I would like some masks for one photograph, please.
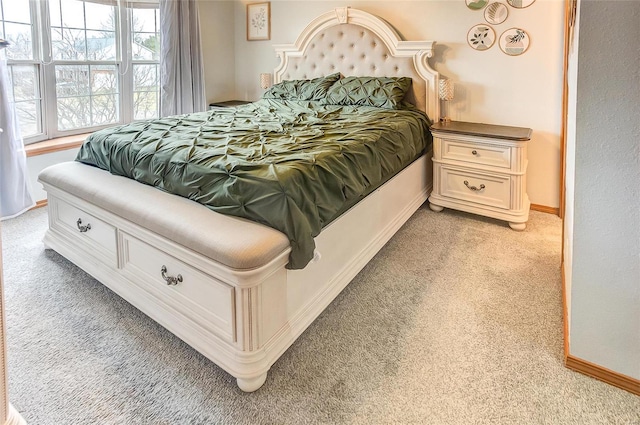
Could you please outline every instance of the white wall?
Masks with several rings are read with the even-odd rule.
[[[347,5],[358,8],[382,17],[397,29],[406,40],[424,39],[437,41],[436,57],[430,63],[444,76],[456,81],[456,98],[450,105],[450,115],[454,119],[508,125],[531,127],[534,131],[529,147],[528,192],[532,203],[553,207],[559,207],[560,149],[562,90],[562,62],[564,7],[564,0],[538,0],[526,9],[509,8],[510,15],[504,24],[494,26],[498,36],[506,29],[516,26],[522,27],[529,32],[531,39],[530,49],[520,57],[510,57],[501,52],[497,44],[487,51],[476,51],[469,47],[466,40],[468,30],[475,24],[483,23],[483,12],[468,9],[463,0],[402,1],[277,1],[271,1],[272,35],[270,41],[246,41],[246,0],[237,0],[235,7],[235,94],[240,99],[255,100],[264,92],[259,87],[259,73],[271,71],[278,65],[272,44],[292,43],[303,28],[316,16],[337,7]]]
[[[198,0],[198,9],[200,17],[201,37],[205,75],[205,95],[208,103],[234,99],[236,96],[234,34],[235,21],[234,16],[234,0]]]
[[[573,245],[571,305],[570,355],[640,380],[640,92],[640,44],[626,41],[640,39],[640,2],[634,0],[609,2],[582,0],[580,7],[580,25],[576,89],[575,158],[568,157],[568,162],[575,164]]]
[[[27,167],[31,194],[34,201],[41,201],[47,199],[47,195],[42,186],[37,180],[37,178],[40,172],[47,167],[58,163],[75,160],[79,148],[74,148],[41,155],[27,157]]]

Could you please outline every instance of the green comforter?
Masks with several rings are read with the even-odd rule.
[[[288,236],[292,248],[288,268],[301,269],[313,258],[314,240],[323,227],[418,157],[425,149],[429,137],[427,116],[415,109],[391,110],[369,107],[320,105],[315,102],[307,102],[263,99],[254,103],[237,107],[132,123],[95,132],[87,139],[77,155],[77,160],[196,201],[217,212],[249,219],[282,231]]]

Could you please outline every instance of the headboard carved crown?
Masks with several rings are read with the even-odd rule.
[[[348,7],[341,7],[335,9],[336,16],[338,20],[338,22],[342,24],[347,23],[348,15]]]
[[[413,78],[412,91],[407,98],[425,112],[433,121],[439,117],[438,83],[439,75],[429,64],[428,59],[433,56],[435,41],[403,41],[393,27],[380,18],[361,10],[345,7],[340,7],[319,16],[309,23],[301,33],[294,44],[274,46],[280,62],[274,73],[276,83],[286,79],[307,79],[339,72],[346,76],[405,76]]]

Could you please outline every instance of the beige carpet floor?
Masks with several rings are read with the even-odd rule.
[[[249,395],[238,390],[233,378],[59,255],[44,249],[41,240],[46,227],[46,209],[36,210],[2,224],[8,331],[10,400],[30,424],[520,424],[640,424],[640,397],[564,368],[562,361],[563,348],[560,261],[561,221],[555,216],[534,212],[524,233],[512,231],[505,223],[448,210],[438,214],[423,206],[272,368],[264,388]]]

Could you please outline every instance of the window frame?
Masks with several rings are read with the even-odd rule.
[[[91,60],[54,60],[51,36],[50,7],[49,0],[29,0],[30,10],[33,59],[29,60],[6,59],[8,67],[23,65],[33,65],[36,69],[40,107],[38,111],[40,133],[22,139],[25,145],[49,139],[86,133],[117,125],[121,125],[135,121],[134,116],[134,81],[133,66],[140,64],[156,65],[158,71],[160,60],[133,60],[132,38],[133,30],[133,7],[116,7],[114,2],[104,1],[81,0],[85,2],[93,2],[114,6],[115,12],[116,56],[114,60],[95,61]],[[117,99],[119,108],[117,121],[108,124],[64,130],[58,128],[57,90],[55,69],[61,65],[97,66],[102,65],[115,66],[118,79],[117,85],[118,91]],[[157,9],[159,4],[151,2],[144,2],[146,8]],[[158,80],[158,100],[160,86]],[[160,106],[158,101],[158,116]]]
[[[29,9],[31,24],[32,59],[13,59],[5,56],[6,63],[8,71],[13,81],[13,68],[21,66],[33,66],[36,71],[34,81],[37,85],[37,96],[33,99],[40,102],[40,107],[36,108],[38,133],[27,137],[23,137],[24,144],[32,143],[46,139],[46,134],[45,119],[47,115],[45,105],[45,93],[41,58],[42,56],[41,43],[38,37],[40,36],[39,19],[39,13],[36,6],[39,4],[38,0],[29,0]],[[11,86],[13,102],[9,102],[15,105],[15,88],[12,84]],[[2,3],[6,7],[6,0]],[[2,20],[6,23],[12,21]]]

